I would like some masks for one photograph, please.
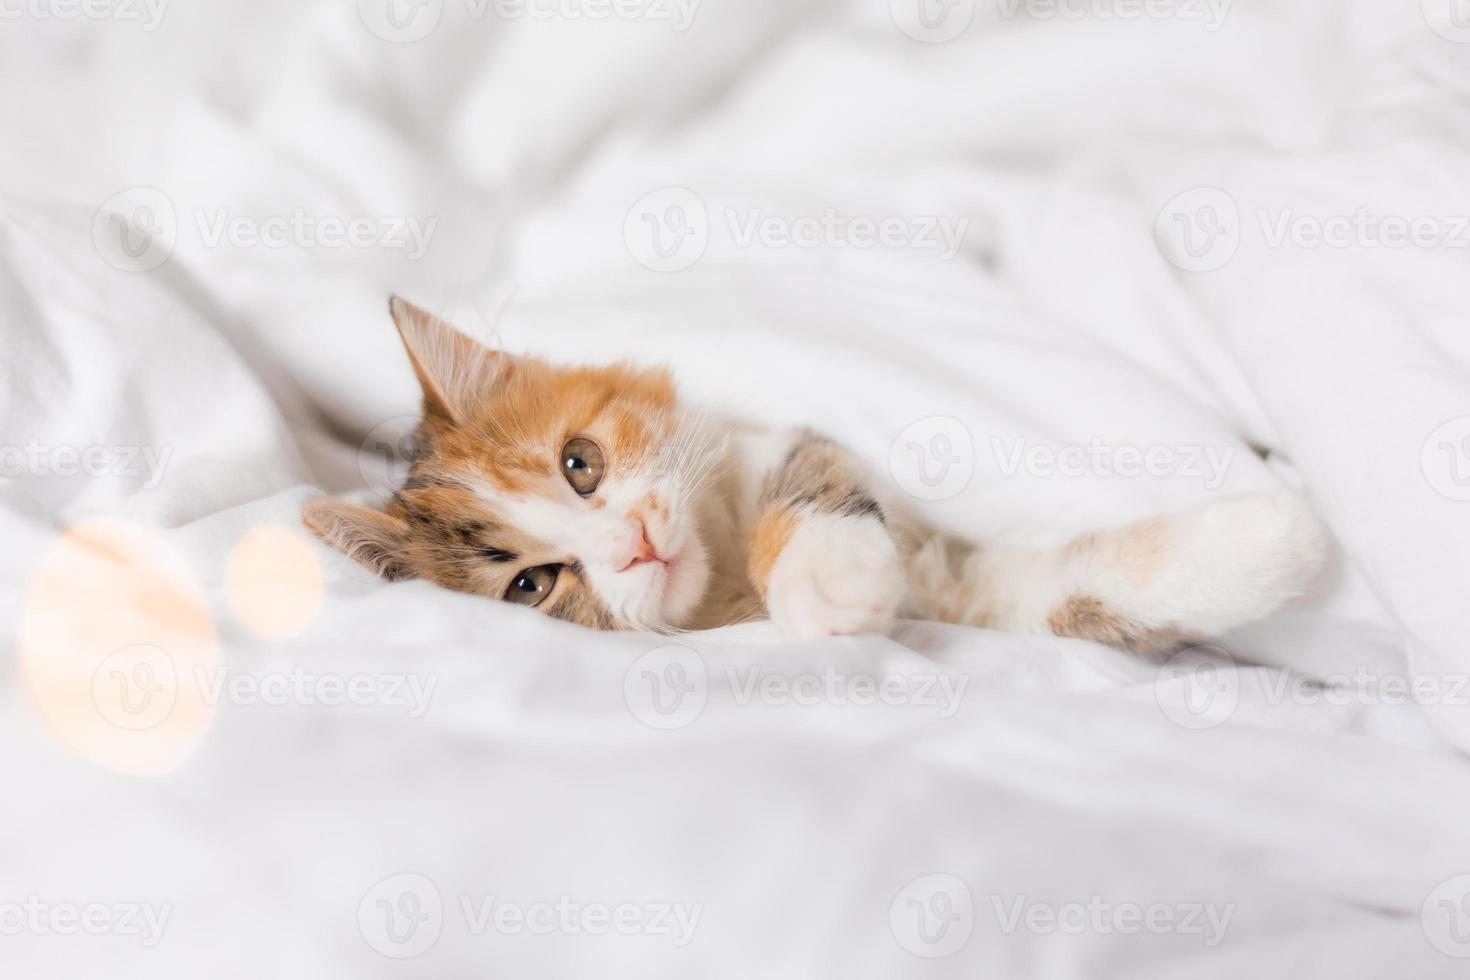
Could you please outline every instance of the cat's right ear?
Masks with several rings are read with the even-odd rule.
[[[460,332],[446,321],[396,296],[390,297],[389,308],[423,392],[424,414],[451,422],[463,421],[479,406],[510,366],[511,358],[479,343]]]
[[[392,515],[366,507],[330,499],[310,502],[303,510],[303,523],[326,543],[347,555],[387,581],[399,581],[417,577],[404,556],[409,538],[407,523]]]

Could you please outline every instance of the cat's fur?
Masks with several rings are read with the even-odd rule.
[[[522,586],[552,579],[536,607],[553,616],[595,628],[663,630],[717,626],[765,613],[788,639],[886,632],[900,614],[1021,632],[1050,632],[1140,652],[1161,652],[1264,616],[1301,590],[1323,560],[1324,530],[1299,498],[1287,492],[1231,496],[1177,513],[1079,537],[1056,549],[950,542],[920,528],[846,450],[811,432],[762,433],[715,426],[684,415],[667,372],[626,366],[565,368],[484,348],[424,311],[396,298],[389,305],[423,392],[423,418],[409,477],[383,511],[328,499],[309,504],[303,519],[321,538],[389,580],[417,578],[495,599],[533,594]],[[602,452],[603,474],[593,493],[581,497],[570,482],[564,448],[574,439],[591,440]]]

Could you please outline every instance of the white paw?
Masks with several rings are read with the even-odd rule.
[[[1201,616],[1200,626],[1213,634],[1268,614],[1289,599],[1301,593],[1324,564],[1329,540],[1324,526],[1300,495],[1287,491],[1234,495],[1210,503],[1185,516],[1180,534],[1177,582],[1171,583],[1177,593],[1209,599],[1210,613]]]
[[[818,514],[800,523],[775,562],[768,584],[767,604],[772,620],[784,639],[803,640],[835,635],[882,634],[890,631],[905,590],[905,575],[897,549],[884,526],[875,519]]]

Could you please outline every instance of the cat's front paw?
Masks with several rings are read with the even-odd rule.
[[[803,521],[790,537],[772,569],[767,588],[767,606],[772,620],[783,638],[797,641],[836,635],[885,634],[891,629],[905,590],[904,568],[895,544],[883,524],[875,518],[817,514]]]

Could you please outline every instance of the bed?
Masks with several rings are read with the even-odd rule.
[[[1463,977],[1470,968],[1470,605],[1469,34],[1449,2],[909,3],[904,0],[715,0],[629,4],[263,1],[16,6],[0,29],[0,344],[0,603],[8,623],[0,828],[0,963],[6,976],[139,978],[600,977]],[[383,306],[396,290],[492,343],[565,360],[667,362],[692,403],[765,423],[811,425],[851,445],[937,525],[959,534],[1070,533],[1239,491],[1292,487],[1307,495],[1334,533],[1331,565],[1308,593],[1268,620],[1172,659],[1144,659],[1085,642],[904,621],[892,635],[782,645],[763,622],[680,636],[587,632],[505,604],[372,577],[300,528],[302,504],[326,492],[379,501],[400,472],[417,396]]]

